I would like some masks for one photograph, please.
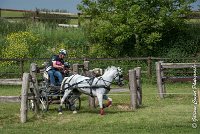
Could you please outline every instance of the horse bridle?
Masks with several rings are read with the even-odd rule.
[[[119,73],[121,72],[117,69],[117,73],[115,77],[112,79],[114,79],[119,76],[118,83],[121,83],[123,80],[120,79],[123,78],[123,75]],[[106,80],[105,80],[101,77],[100,76],[99,80],[103,80],[104,83],[106,87],[108,87],[105,82],[107,82],[111,84],[112,84],[114,83]],[[97,84],[99,82],[97,81],[95,84]]]
[[[118,83],[121,83],[123,80],[120,79],[123,78],[123,75],[119,73],[121,72],[117,69],[117,73],[118,72],[114,78],[114,80],[117,76],[118,78],[119,76]]]

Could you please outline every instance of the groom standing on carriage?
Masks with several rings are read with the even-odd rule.
[[[60,50],[58,55],[53,55],[50,60],[48,66],[47,65],[46,70],[49,76],[50,80],[50,86],[60,86],[62,82],[63,78],[63,74],[67,73],[70,65],[66,62],[65,64],[64,59],[64,58],[67,54],[67,51],[64,49],[62,49]],[[56,82],[55,77],[57,77],[58,81],[59,82]]]

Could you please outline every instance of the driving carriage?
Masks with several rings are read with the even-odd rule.
[[[50,85],[50,81],[48,73],[45,70],[46,63],[43,63],[45,64],[41,67],[37,67],[36,63],[31,65],[35,65],[34,66],[31,72],[32,72],[32,76],[35,76],[35,78],[32,79],[35,80],[30,83],[32,83],[30,87],[30,94],[33,96],[38,96],[39,106],[39,108],[43,111],[48,111],[51,104],[59,104],[62,97],[63,97],[64,93],[65,92],[60,90],[61,86],[59,85],[52,86]],[[79,110],[81,105],[81,101],[80,97],[75,96],[72,92],[65,101],[64,104],[65,104],[65,108],[73,111],[75,110]],[[28,99],[28,106],[30,110],[35,110],[36,106],[36,102],[34,98],[30,98],[32,99]],[[70,76],[72,73],[69,71],[64,74],[63,73],[64,77]],[[36,73],[37,75],[37,77],[42,77],[39,79],[36,78]],[[55,77],[56,82],[58,82],[58,79]],[[38,90],[34,90],[35,87]],[[37,91],[37,93],[35,92],[33,91]],[[38,76],[39,73],[40,76]],[[36,95],[37,94],[39,95]]]

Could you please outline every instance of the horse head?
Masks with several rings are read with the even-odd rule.
[[[122,69],[120,67],[110,66],[112,67],[108,67],[105,71],[106,72],[113,72],[112,74],[113,76],[113,80],[118,84],[116,85],[123,86],[124,85],[123,78]]]
[[[124,85],[123,78],[122,70],[119,66],[116,71],[116,74],[114,78],[115,82],[118,82],[116,83],[120,86],[123,86]]]

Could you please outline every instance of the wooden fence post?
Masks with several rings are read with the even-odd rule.
[[[84,72],[85,76],[87,76],[89,72],[89,61],[84,61],[83,66],[84,64]]]
[[[80,21],[81,21],[80,17],[81,13],[78,13],[78,24],[79,28],[81,24]]]
[[[131,108],[132,110],[136,110],[137,106],[137,88],[136,75],[136,71],[134,70],[129,70],[129,84],[130,88],[131,100]]]
[[[78,66],[78,64],[76,63],[77,64],[73,64],[73,74],[78,74],[78,69],[79,71]]]
[[[198,90],[198,96],[199,106],[200,104],[200,90]]]
[[[151,62],[151,57],[148,57],[147,62],[148,65],[147,72],[149,79],[152,75],[152,71],[151,73],[152,67],[151,69],[151,64],[152,60]]]
[[[88,99],[90,109],[91,108],[96,108],[96,105],[97,97],[93,97],[89,96]],[[84,72],[85,76],[92,77],[90,72],[89,71],[89,61],[84,61]]]
[[[156,62],[156,71],[157,81],[157,85],[158,91],[160,98],[164,98],[163,91],[163,86],[162,75],[161,70],[162,72],[161,62]]]
[[[21,106],[20,113],[21,123],[25,123],[27,120],[28,103],[28,94],[29,84],[29,80],[30,76],[29,73],[24,73],[23,76],[22,88],[21,93]]]
[[[30,70],[31,79],[32,83],[31,81],[32,85],[30,86],[32,86],[36,101],[35,112],[35,113],[39,113],[39,93],[38,89],[39,91],[38,83],[36,75],[37,71],[37,64],[33,63],[31,63]]]
[[[164,98],[165,96],[166,90],[164,81],[162,79],[162,92],[164,93],[163,96]],[[164,71],[162,65],[163,61],[160,61],[161,65],[161,78],[165,77],[164,76]]]
[[[1,17],[1,7],[0,9],[0,19]]]
[[[89,61],[84,61],[83,65],[84,63],[84,69],[87,71],[89,71]]]
[[[20,68],[21,74],[20,79],[23,75],[24,71],[24,63],[23,59],[20,59]]]
[[[142,91],[141,78],[141,67],[136,67],[134,70],[136,71],[136,75],[137,81],[136,79],[137,83],[137,102],[139,103],[137,103],[139,106],[142,105]]]
[[[93,97],[89,96],[88,98],[89,106],[91,109],[94,108],[96,108],[96,105],[97,97]]]

